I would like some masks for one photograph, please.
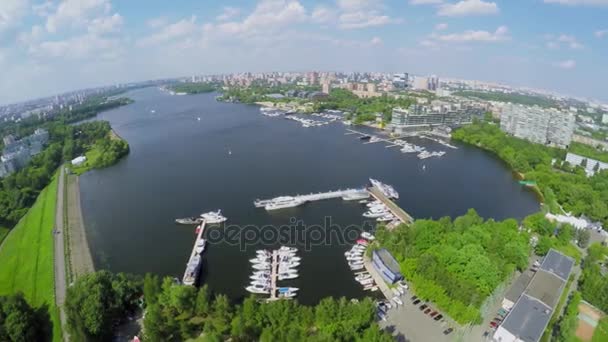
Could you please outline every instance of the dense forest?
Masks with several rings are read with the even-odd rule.
[[[184,83],[180,83],[173,85],[168,88],[177,93],[196,94],[207,93],[212,92],[218,89],[215,85],[208,83],[193,83],[188,82]]]
[[[284,102],[293,101],[298,101],[303,100],[298,98],[290,98],[278,99],[269,97],[266,95],[275,94],[284,94],[290,90],[305,91],[309,92],[314,91],[319,91],[322,89],[318,86],[304,86],[288,85],[272,86],[261,84],[253,84],[249,87],[231,87],[228,89],[224,90],[220,100],[227,101],[238,101],[236,102],[251,104],[262,101]]]
[[[608,277],[606,276],[607,268],[608,248],[599,244],[592,244],[588,249],[588,255],[584,260],[582,277],[580,278],[579,289],[581,291],[583,299],[587,301],[605,312],[608,312]]]
[[[50,335],[50,320],[46,308],[34,309],[27,303],[22,294],[18,294],[7,296],[0,296],[0,341],[16,342],[29,341],[46,341]]]
[[[480,318],[480,306],[499,284],[506,280],[516,269],[522,270],[528,266],[529,244],[529,234],[518,231],[518,222],[513,219],[497,222],[493,220],[484,221],[472,208],[467,214],[452,220],[447,217],[436,220],[416,220],[410,227],[402,225],[389,232],[382,227],[377,231],[376,236],[381,245],[389,249],[401,265],[401,269],[405,277],[413,286],[417,296],[433,302],[459,323],[478,322]]]
[[[502,132],[498,126],[487,123],[477,123],[460,128],[452,134],[454,139],[472,144],[495,153],[516,171],[525,174],[525,179],[535,181],[544,198],[545,203],[550,207],[552,212],[559,213],[558,203],[567,211],[576,216],[585,215],[594,220],[602,222],[604,226],[608,226],[608,171],[599,172],[592,177],[587,177],[581,167],[573,168],[567,163],[563,163],[565,151],[547,147],[509,136]],[[556,164],[552,165],[552,158],[556,158]]]
[[[263,303],[253,296],[246,298],[241,305],[234,305],[225,295],[212,293],[205,285],[201,289],[177,284],[170,278],[161,279],[149,274],[142,280],[122,274],[111,274],[106,270],[81,277],[68,289],[66,309],[71,336],[77,340],[107,340],[112,338],[115,327],[124,322],[140,308],[145,308],[144,330],[142,337],[147,341],[181,341],[200,338],[205,341],[223,341],[229,339],[237,341],[392,341],[391,337],[375,324],[375,307],[373,301],[368,299],[355,303],[346,300],[324,299],[315,307],[302,306],[295,301],[279,301]]]
[[[471,91],[457,91],[452,93],[452,95],[470,98],[477,98],[483,100],[490,101],[507,102],[531,106],[536,105],[542,107],[555,107],[558,103],[548,98],[540,96],[528,95],[513,93],[487,92]]]
[[[49,133],[49,142],[47,147],[40,153],[32,158],[26,167],[3,178],[0,182],[0,225],[13,226],[27,211],[34,202],[40,192],[50,181],[55,171],[64,161],[68,161],[97,145],[103,147],[103,156],[95,167],[104,167],[114,163],[128,152],[128,145],[123,140],[112,140],[109,134],[111,129],[108,122],[91,122],[75,125],[73,123],[95,116],[99,111],[130,103],[129,99],[108,100],[99,96],[86,101],[82,106],[73,107],[72,111],[61,111],[57,115],[47,118],[31,118],[18,123],[8,122],[0,125],[0,131],[4,134],[29,134],[37,128],[47,129]]]

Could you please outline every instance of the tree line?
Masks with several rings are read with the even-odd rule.
[[[517,220],[511,219],[499,222],[492,220],[484,220],[471,208],[466,214],[453,220],[447,217],[436,220],[417,220],[409,226],[401,225],[390,231],[381,226],[376,233],[377,240],[392,253],[400,264],[404,277],[413,285],[416,295],[423,299],[431,301],[459,323],[476,323],[480,321],[480,308],[482,304],[500,283],[504,282],[516,269],[523,270],[528,266],[529,246],[529,235],[524,231],[519,231]]]
[[[487,123],[480,122],[463,127],[453,132],[453,138],[489,150],[505,161],[512,169],[525,175],[525,179],[535,181],[546,203],[554,213],[560,213],[559,204],[566,210],[576,216],[584,215],[594,220],[602,222],[604,226],[608,226],[608,171],[599,172],[590,178],[586,176],[584,170],[580,167],[573,168],[563,161],[566,151],[548,147],[509,136],[500,130],[499,126]],[[555,159],[555,163],[551,162]]]

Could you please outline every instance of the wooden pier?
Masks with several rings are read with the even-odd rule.
[[[374,186],[368,188],[369,193],[375,198],[379,201],[383,203],[391,212],[394,216],[398,218],[402,223],[410,224],[414,222],[413,217],[409,215],[406,211],[401,208],[394,202],[390,199],[379,189]]]
[[[276,294],[277,294],[277,286],[278,268],[279,264],[278,259],[278,254],[279,256],[278,250],[273,250],[272,254],[271,273],[271,289],[269,301],[277,300],[278,298]]]
[[[196,237],[192,250],[190,257],[187,264],[187,266],[190,262],[196,255],[197,244],[202,237],[205,229],[206,222],[207,221],[203,219],[202,224],[201,222],[199,226],[196,227],[200,227],[200,229],[196,228],[199,230]],[[200,267],[194,279],[194,284],[197,281],[200,274]],[[186,270],[184,274],[183,280],[185,280],[188,276],[188,267],[186,267]]]

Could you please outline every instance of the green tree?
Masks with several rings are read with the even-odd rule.
[[[535,254],[539,256],[543,256],[547,254],[549,250],[553,247],[553,243],[550,237],[546,236],[541,236],[538,241],[535,247]]]
[[[587,229],[578,229],[576,234],[579,247],[583,248],[587,248],[589,244],[590,240],[590,231]]]

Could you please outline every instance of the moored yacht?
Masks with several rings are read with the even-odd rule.
[[[246,289],[248,292],[260,294],[269,294],[270,292],[270,288],[266,286],[260,285],[253,285],[246,287]]]
[[[295,207],[301,205],[305,203],[305,201],[300,200],[297,198],[290,196],[280,196],[282,197],[277,197],[271,200],[264,206],[266,210],[270,211],[271,210],[275,210]]]
[[[228,219],[227,218],[221,214],[221,210],[219,210],[215,212],[210,212],[204,213],[200,215],[206,222],[208,224],[215,224],[224,222]]]

